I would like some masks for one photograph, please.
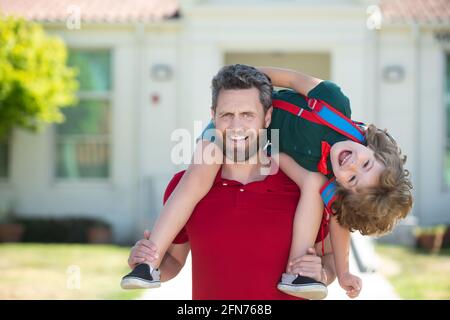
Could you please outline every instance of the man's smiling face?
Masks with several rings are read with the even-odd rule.
[[[258,143],[258,138],[260,129],[264,129],[269,125],[271,112],[264,113],[264,109],[259,98],[259,91],[254,87],[249,89],[222,89],[219,94],[216,109],[212,114],[215,124],[216,129],[220,131],[223,137],[224,149],[224,154],[231,160],[239,162],[247,160],[254,155],[259,148]]]

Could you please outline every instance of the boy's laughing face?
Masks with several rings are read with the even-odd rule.
[[[362,189],[375,186],[379,183],[379,179],[381,174],[385,168],[385,165],[375,158],[374,151],[363,145],[349,140],[335,143],[330,150],[330,156],[333,172],[337,182],[345,188],[355,192]]]

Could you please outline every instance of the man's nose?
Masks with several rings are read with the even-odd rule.
[[[242,123],[241,119],[237,116],[235,116],[235,118],[234,116],[231,124],[231,128],[235,130],[241,130],[242,128]]]

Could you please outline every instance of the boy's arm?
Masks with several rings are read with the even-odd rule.
[[[154,263],[154,267],[158,267],[164,254],[171,244],[172,241],[188,220],[197,203],[206,195],[212,186],[216,175],[221,165],[222,164],[191,164],[168,198],[153,228],[150,239],[156,246],[158,254],[157,259]],[[203,152],[203,147],[212,144],[205,141],[199,141],[195,151],[194,158]]]
[[[350,234],[349,230],[341,226],[338,222],[336,217],[332,216],[330,220],[330,230],[332,247],[334,254],[336,271],[338,278],[341,278],[344,274],[349,273],[349,261],[350,239]]]
[[[301,94],[307,96],[310,91],[323,81],[323,80],[314,77],[300,72],[287,69],[278,68],[272,67],[258,67],[259,70],[264,73],[271,78],[273,86],[283,87],[292,89]]]
[[[330,227],[331,239],[334,255],[337,275],[340,286],[344,289],[350,298],[354,298],[358,296],[362,288],[362,280],[349,272],[349,258],[350,238],[350,234],[349,230],[339,225],[337,218],[333,216],[330,222]]]

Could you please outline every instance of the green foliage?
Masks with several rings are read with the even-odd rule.
[[[76,70],[67,66],[67,50],[63,41],[58,38],[47,35],[39,24],[28,22],[21,18],[5,17],[0,15],[0,139],[5,138],[14,127],[26,128],[34,131],[40,128],[45,123],[61,122],[65,119],[59,108],[76,104],[76,93],[78,89],[77,74]]]
[[[25,228],[25,230],[22,241],[27,242],[56,243],[84,243],[88,242],[88,229],[95,227],[102,227],[111,229],[111,225],[108,223],[102,220],[92,218],[72,217],[59,218],[43,217],[16,217],[15,221],[22,224]]]

